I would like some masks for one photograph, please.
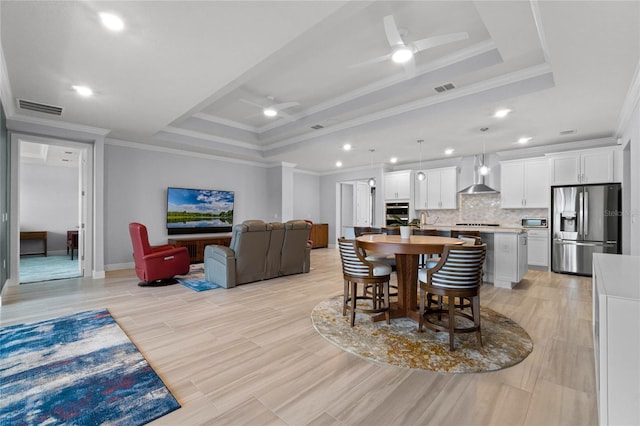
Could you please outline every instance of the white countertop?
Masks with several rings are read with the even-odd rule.
[[[422,225],[420,229],[434,229],[438,231],[463,230],[478,230],[484,233],[522,233],[527,231],[527,228],[519,227],[514,225],[500,226],[462,226],[442,224],[436,224],[432,225]]]

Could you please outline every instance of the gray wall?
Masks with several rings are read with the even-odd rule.
[[[622,143],[629,144],[629,151],[628,171],[624,174],[629,180],[623,183],[623,218],[623,253],[637,256],[640,255],[640,170],[638,166],[640,163],[640,103],[637,103],[621,139]],[[627,240],[625,242],[625,236],[629,236]]]
[[[166,190],[169,186],[191,188],[229,190],[235,192],[234,225],[249,219],[258,219],[266,221],[281,221],[281,167],[267,168],[242,162],[224,161],[210,157],[191,154],[181,154],[125,147],[107,143],[105,147],[105,269],[110,270],[131,267],[132,263],[130,238],[128,232],[128,224],[135,221],[147,225],[151,245],[166,243],[169,237],[166,228]],[[294,172],[294,205],[303,207],[305,216],[319,219],[318,177]]]
[[[78,168],[54,166],[44,164],[24,163],[20,165],[19,205],[20,209],[20,231],[48,231],[48,252],[66,253],[66,234],[68,230],[77,230],[79,221],[79,172]],[[41,241],[22,241],[21,246],[21,252],[35,252],[41,250],[42,245]]]
[[[294,198],[293,215],[295,219],[308,219],[316,223],[326,223],[326,219],[321,222],[320,215],[320,176],[301,172],[294,172],[293,192]]]

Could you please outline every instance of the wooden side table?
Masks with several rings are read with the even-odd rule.
[[[47,255],[47,231],[28,231],[24,232],[20,232],[20,241],[37,240],[43,240],[43,252],[24,253],[20,253],[21,256],[26,255],[40,255],[44,254],[45,258]]]
[[[191,263],[202,263],[204,260],[204,250],[207,245],[220,245],[229,246],[231,239],[231,233],[225,233],[218,236],[189,237],[173,238],[168,238],[168,244],[173,245],[176,247],[185,247],[188,249]]]

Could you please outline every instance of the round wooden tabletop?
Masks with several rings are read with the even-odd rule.
[[[358,245],[364,249],[379,252],[398,254],[433,254],[442,253],[445,245],[459,245],[464,243],[460,239],[447,237],[413,235],[408,239],[403,239],[398,235],[389,235],[373,234],[371,235],[364,235],[356,238]]]

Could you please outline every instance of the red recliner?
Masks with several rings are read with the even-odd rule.
[[[143,281],[138,285],[164,285],[176,283],[172,278],[176,275],[183,275],[188,273],[190,269],[190,257],[186,247],[177,248],[171,245],[151,246],[149,243],[147,230],[145,226],[139,223],[129,223],[129,230],[133,247],[133,255],[136,274]]]

